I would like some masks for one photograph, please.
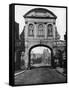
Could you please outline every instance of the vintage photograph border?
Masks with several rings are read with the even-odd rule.
[[[62,83],[60,84],[64,83],[64,82],[56,83],[58,82],[54,83],[45,83],[47,84],[43,83],[39,84],[40,83],[32,84],[26,84],[22,85],[24,84],[19,85],[15,85],[15,81],[14,83],[15,80],[14,76],[15,66],[14,59],[15,59],[14,55],[15,57],[15,38],[14,40],[15,36],[15,5],[29,6],[34,6],[47,7],[60,8],[66,8],[66,56],[67,62],[68,62],[67,55],[68,57],[67,52],[68,44],[67,46],[68,39],[67,41],[68,34],[67,36],[68,32],[67,34],[68,30],[68,7],[66,6],[62,6],[48,5],[44,5],[30,4],[23,4],[17,3],[13,3],[9,5],[9,24],[10,22],[9,27],[9,31],[10,29],[9,34],[9,85],[16,86],[25,86],[36,85],[40,85],[53,84],[58,84]],[[67,75],[66,77],[66,84],[67,82]],[[68,63],[67,65],[67,67],[68,67]],[[11,24],[12,21],[12,26]],[[12,6],[13,4],[13,8]],[[67,74],[68,74],[68,73],[67,72]],[[67,68],[67,69],[68,69],[68,68]]]

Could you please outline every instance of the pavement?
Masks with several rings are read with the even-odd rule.
[[[15,75],[15,85],[20,85],[33,84],[39,84],[46,83],[44,84],[49,83],[57,83],[66,82],[66,77],[60,73],[58,73],[55,69],[49,68],[36,68],[29,70],[25,70],[25,71],[17,75]]]

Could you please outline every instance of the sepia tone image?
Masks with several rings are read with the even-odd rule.
[[[67,62],[66,47],[67,49],[66,42],[67,37],[66,34],[67,33],[66,26],[66,10],[65,6],[64,8],[48,6],[37,6],[29,5],[31,6],[23,5],[15,5],[15,74],[14,72],[15,85],[24,85],[41,84],[62,83],[66,83],[67,81]]]

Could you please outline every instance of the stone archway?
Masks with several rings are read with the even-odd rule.
[[[40,66],[48,67],[52,67],[53,65],[53,52],[52,48],[46,45],[42,44],[40,44],[32,46],[29,50],[29,59],[28,66],[29,68],[34,67],[42,67]],[[39,51],[37,50],[41,50],[41,52]]]

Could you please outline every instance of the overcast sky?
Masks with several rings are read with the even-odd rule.
[[[21,33],[25,24],[25,21],[23,17],[29,10],[36,8],[45,8],[51,11],[57,16],[56,23],[57,28],[59,35],[60,33],[61,38],[59,39],[63,40],[64,39],[64,35],[66,31],[66,8],[61,8],[47,7],[33,6],[28,6],[16,5],[15,8],[15,20],[18,24],[19,22],[19,33]]]
[[[32,49],[33,54],[34,53],[38,53],[43,54],[44,48],[46,51],[46,48],[49,52],[50,53],[51,52],[48,48],[44,47],[36,47]]]

